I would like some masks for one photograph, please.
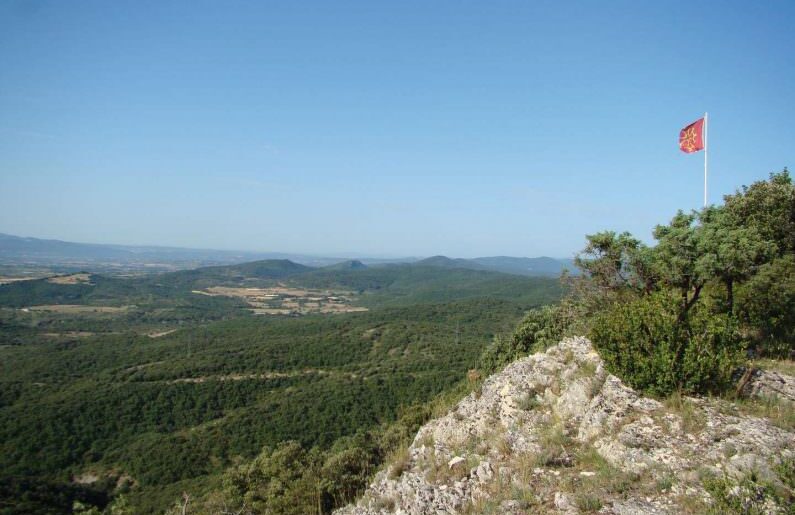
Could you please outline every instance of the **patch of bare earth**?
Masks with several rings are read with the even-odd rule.
[[[146,334],[151,338],[159,338],[175,332],[178,329],[171,329],[169,330],[161,331],[157,332],[153,332]]]
[[[46,281],[54,284],[68,285],[83,284],[90,284],[90,275],[87,273],[78,273],[76,274],[65,275],[50,277]]]
[[[125,372],[129,372],[143,369],[148,367],[153,366],[160,364],[165,363],[165,361],[156,361],[154,362],[150,362],[132,366],[125,369],[124,370]]]
[[[274,287],[259,288],[215,286],[202,290],[194,290],[193,293],[212,296],[222,296],[240,298],[250,305],[252,310],[255,314],[270,315],[283,315],[328,314],[358,312],[367,311],[367,308],[351,305],[354,295],[350,292],[338,292],[287,287],[283,285]]]

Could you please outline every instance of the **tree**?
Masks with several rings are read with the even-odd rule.
[[[782,172],[771,174],[769,180],[755,182],[749,187],[743,186],[741,191],[724,197],[725,210],[730,224],[736,227],[746,227],[756,229],[764,240],[774,243],[779,256],[795,251],[795,187],[786,167]]]
[[[316,451],[306,452],[298,442],[292,441],[281,442],[274,450],[266,448],[252,462],[238,467],[228,472],[224,480],[224,484],[229,502],[232,506],[255,513],[270,513],[302,515],[319,512],[320,495],[316,480],[319,475],[320,457]]]
[[[737,289],[737,314],[748,327],[749,336],[756,340],[757,350],[760,354],[790,358],[795,348],[795,255],[789,254],[760,266],[756,274]]]
[[[710,207],[702,211],[699,216],[700,224],[698,231],[697,246],[698,256],[696,264],[697,275],[706,278],[713,277],[718,279],[725,285],[727,298],[727,310],[729,314],[734,314],[734,285],[740,281],[746,280],[752,276],[760,265],[769,260],[776,250],[776,245],[771,241],[765,240],[755,226],[747,227],[735,224],[733,217],[729,216],[723,207]]]
[[[694,223],[696,219],[696,213],[686,214],[680,210],[667,226],[660,225],[656,226],[653,233],[659,244],[655,248],[655,265],[662,284],[678,290],[681,298],[681,304],[678,319],[685,319],[688,312],[698,300],[708,277],[702,267],[698,266],[698,260],[700,256],[700,233]]]
[[[596,234],[587,236],[587,245],[575,259],[575,263],[593,283],[602,288],[609,291],[631,290],[641,292],[647,292],[652,290],[656,281],[650,261],[651,255],[648,248],[626,231],[618,235],[612,231],[605,231]]]

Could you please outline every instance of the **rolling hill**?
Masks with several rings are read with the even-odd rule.
[[[0,485],[0,503],[14,492],[36,490],[40,497],[28,498],[25,512],[67,512],[76,498],[100,506],[123,490],[137,513],[159,513],[184,491],[210,491],[228,466],[288,439],[325,451],[395,419],[405,406],[422,403],[462,380],[495,334],[508,334],[528,308],[557,301],[561,290],[556,279],[513,275],[485,270],[415,264],[367,266],[355,260],[317,269],[285,260],[264,260],[126,278],[92,274],[21,281],[0,286]],[[361,312],[296,315],[255,315],[241,299],[212,293],[219,290],[256,290],[263,288],[345,291]],[[101,477],[89,487],[75,484],[75,477]]]

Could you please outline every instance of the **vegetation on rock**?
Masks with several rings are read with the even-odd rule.
[[[732,375],[749,352],[756,357],[789,357],[795,349],[795,188],[786,170],[725,197],[725,204],[690,213],[677,212],[669,224],[657,226],[652,233],[658,244],[648,247],[628,233],[602,232],[587,236],[587,245],[575,261],[584,273],[568,280],[569,293],[559,306],[530,312],[510,339],[497,340],[482,356],[482,367],[491,372],[515,358],[542,349],[565,335],[588,333],[611,371],[635,388],[660,396],[679,391],[686,393],[721,393],[732,383]]]

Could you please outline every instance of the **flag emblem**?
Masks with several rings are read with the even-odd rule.
[[[704,136],[703,132],[704,124],[704,118],[702,118],[681,129],[679,137],[679,142],[680,150],[686,153],[693,153],[704,149]]]

